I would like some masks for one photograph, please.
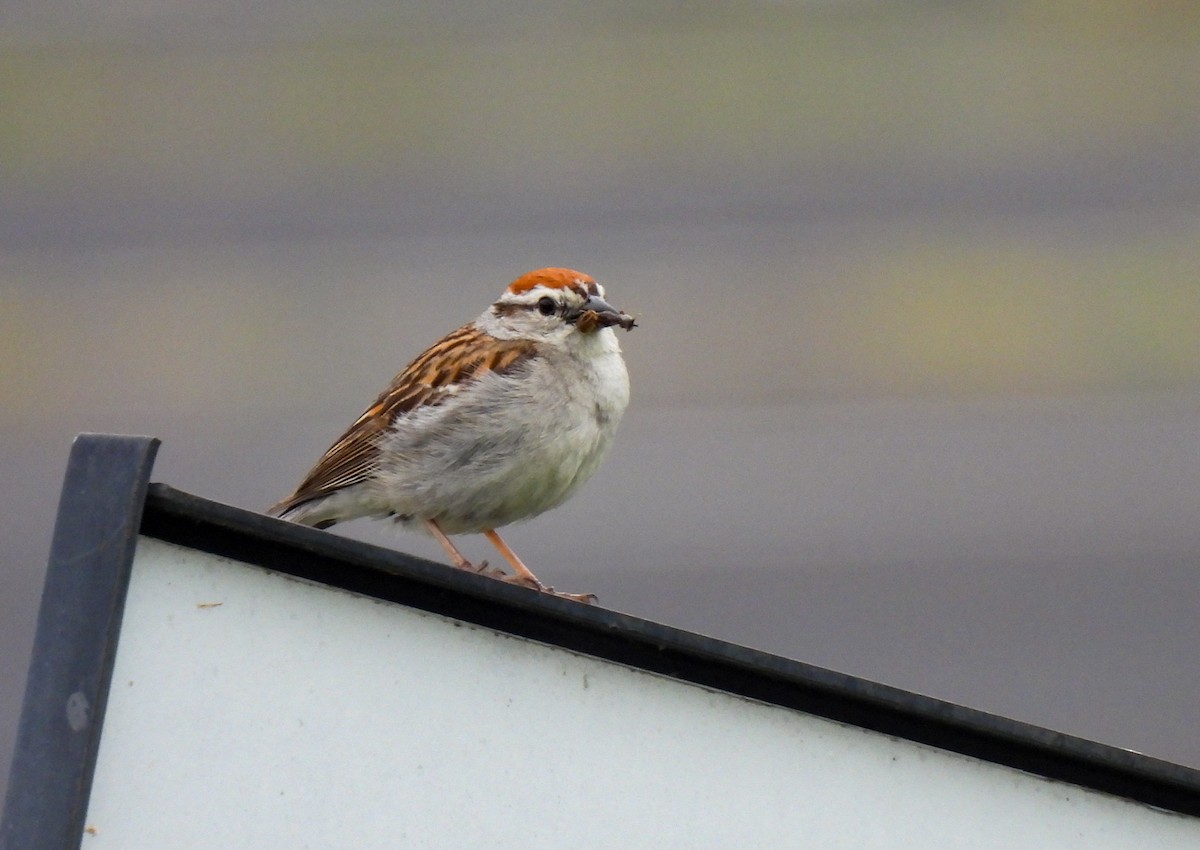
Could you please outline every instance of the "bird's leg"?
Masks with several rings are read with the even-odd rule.
[[[534,574],[521,560],[507,543],[500,536],[496,530],[492,529],[484,532],[488,540],[492,543],[513,569],[515,575],[504,579],[508,582],[531,588],[557,596],[584,603],[592,603],[596,601],[596,594],[572,594],[559,592],[541,582]]]
[[[425,519],[424,523],[432,535],[441,545],[450,557],[455,567],[495,578],[505,579],[509,578],[501,569],[489,567],[487,561],[483,561],[478,565],[474,565],[461,554],[434,519]]]
[[[544,590],[548,588],[524,564],[512,549],[500,536],[494,529],[483,532],[490,542],[491,542],[510,565],[515,573],[509,580],[513,583],[539,590]]]

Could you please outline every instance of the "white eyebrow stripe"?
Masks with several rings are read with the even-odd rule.
[[[573,288],[559,287],[548,287],[540,284],[524,292],[517,294],[506,293],[497,304],[517,306],[535,306],[542,297],[550,297],[558,301],[563,301],[573,296],[581,300],[586,300],[587,295],[579,292]]]

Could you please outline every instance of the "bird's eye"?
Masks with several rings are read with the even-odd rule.
[[[540,313],[545,316],[549,316],[555,313],[557,309],[557,303],[550,297],[546,296],[539,299],[537,306]]]

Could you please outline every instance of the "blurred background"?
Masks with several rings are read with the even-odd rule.
[[[543,578],[562,589],[597,592],[604,606],[1200,768],[1200,593],[1200,5],[1189,0],[665,2],[575,1],[277,3],[13,0],[0,11],[0,630],[0,772],[10,758],[59,488],[72,436],[81,431],[152,434],[165,440],[154,478],[203,496],[258,510],[282,496],[400,368],[436,338],[476,316],[521,272],[561,264],[593,273],[642,327],[622,338],[635,390],[610,460],[574,501],[505,535]],[[343,533],[443,560],[430,540],[360,521]],[[467,556],[486,556],[482,538],[464,539]]]

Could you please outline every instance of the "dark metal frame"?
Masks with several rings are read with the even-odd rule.
[[[1200,816],[1200,771],[992,715],[611,611],[547,596],[400,553],[214,502],[147,482],[159,441],[150,438],[82,435],[74,444],[64,482],[0,836],[2,850],[78,848],[81,838],[136,539],[141,534],[680,679],[1194,816]]]

